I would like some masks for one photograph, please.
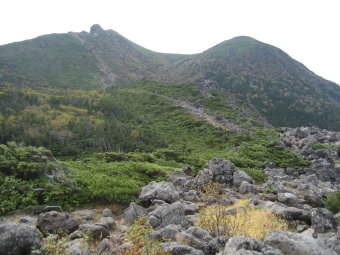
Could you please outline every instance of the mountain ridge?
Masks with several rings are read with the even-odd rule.
[[[339,130],[340,124],[340,86],[315,74],[299,62],[277,47],[261,42],[248,36],[239,36],[222,42],[200,53],[194,54],[182,54],[160,53],[147,49],[131,41],[113,30],[103,30],[98,24],[92,26],[89,32],[44,35],[30,40],[0,46],[0,64],[10,67],[10,71],[17,76],[38,81],[48,86],[75,89],[104,89],[119,84],[127,84],[141,80],[152,80],[160,82],[200,83],[209,80],[216,82],[217,86],[220,90],[233,95],[238,99],[254,105],[263,116],[275,126],[316,126],[333,130]],[[0,80],[0,84],[6,83],[6,69]]]

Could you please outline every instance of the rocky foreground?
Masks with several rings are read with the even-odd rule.
[[[340,254],[340,213],[335,215],[324,207],[323,199],[340,189],[340,174],[339,157],[340,133],[332,132],[315,128],[283,128],[280,133],[281,139],[278,144],[289,147],[312,162],[309,167],[297,169],[277,169],[274,163],[268,161],[264,171],[269,180],[259,185],[248,175],[234,166],[232,162],[218,158],[212,159],[196,177],[192,177],[190,167],[185,167],[179,172],[173,172],[167,181],[150,183],[143,188],[139,197],[140,205],[133,203],[121,214],[113,214],[111,210],[105,209],[99,214],[94,210],[81,210],[69,214],[58,211],[54,208],[46,208],[47,212],[36,215],[24,215],[13,220],[3,219],[0,226],[0,255],[45,254],[40,248],[43,236],[62,232],[68,236],[68,241],[63,244],[63,254],[123,254],[132,244],[126,240],[125,234],[132,223],[141,216],[146,216],[153,230],[147,235],[168,254],[177,255],[187,254],[198,255],[249,255],[332,255]],[[251,208],[269,208],[289,223],[289,231],[273,230],[261,241],[241,236],[219,236],[197,225],[201,216],[200,208],[218,202],[228,205],[245,198],[249,199]],[[219,184],[219,199],[212,197],[206,198],[202,188],[214,182]],[[85,242],[84,233],[98,241],[94,247]],[[313,149],[313,144],[327,145],[327,148]],[[237,210],[224,213],[237,214]]]

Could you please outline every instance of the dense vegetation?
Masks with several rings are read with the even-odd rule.
[[[15,86],[30,84],[78,90],[89,90],[109,87],[115,84],[126,84],[144,79],[172,82],[193,82],[197,84],[210,80],[215,82],[216,87],[223,89],[245,103],[254,105],[261,114],[267,118],[269,122],[275,126],[317,126],[331,130],[339,130],[340,124],[340,87],[336,84],[325,80],[310,71],[300,63],[291,58],[281,50],[248,37],[238,37],[221,43],[202,53],[193,55],[164,54],[153,52],[137,45],[112,30],[105,31],[96,25],[91,28],[91,32],[45,35],[32,40],[0,46],[0,84],[11,84]],[[211,104],[217,103],[212,100]]]

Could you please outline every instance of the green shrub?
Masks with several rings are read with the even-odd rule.
[[[326,208],[333,212],[335,214],[339,212],[340,212],[340,190],[337,190],[335,194],[327,197],[323,202],[324,202]]]
[[[255,168],[244,168],[240,170],[242,170],[248,174],[248,175],[254,179],[257,184],[266,182],[267,181],[267,177],[264,172],[263,170]]]

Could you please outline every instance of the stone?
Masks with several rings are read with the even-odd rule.
[[[148,218],[151,225],[151,226],[157,230],[171,224],[177,225],[181,225],[184,228],[188,228],[191,224],[188,219],[187,220],[184,216],[184,209],[183,205],[179,202],[176,202],[172,204],[164,204],[160,206],[155,210],[149,213],[149,218]]]
[[[69,255],[90,255],[90,251],[88,245],[84,239],[76,239],[78,240],[73,240],[64,244],[63,246],[66,250],[66,254]]]
[[[152,201],[152,200],[157,199],[162,200],[168,203],[173,203],[179,200],[179,194],[174,185],[170,182],[163,181],[161,182],[157,182],[153,181],[146,186],[142,188],[142,190],[139,196],[139,198],[143,204],[150,205]]]
[[[187,215],[192,215],[198,212],[200,208],[201,207],[196,204],[188,201],[185,201],[181,202],[184,208],[184,214]]]
[[[192,176],[192,170],[190,166],[186,166],[182,168],[182,172],[186,175],[188,176]]]
[[[38,216],[37,224],[37,228],[46,235],[48,233],[57,234],[61,232],[66,233],[70,233],[79,228],[80,222],[79,220],[74,218],[71,214],[65,214],[54,211],[50,211],[52,212],[43,213]]]
[[[84,234],[87,235],[96,240],[101,240],[105,238],[110,236],[110,234],[106,228],[100,225],[92,224],[82,224],[84,225],[80,225],[78,230],[74,232],[70,235],[70,238],[73,239],[81,238]]]
[[[195,181],[194,177],[183,174],[182,173],[177,171],[173,171],[168,179],[169,182],[173,183],[177,190],[184,192],[186,192],[193,188],[194,185],[195,187]]]
[[[110,241],[110,239],[106,238],[104,239],[103,239],[97,247],[96,250],[96,254],[100,255],[105,254],[103,255],[109,254],[113,254],[114,245],[113,242]]]
[[[132,223],[137,219],[142,216],[146,216],[147,214],[147,210],[142,207],[138,205],[133,202],[131,202],[129,206],[124,212],[124,220],[130,223]]]
[[[336,231],[336,223],[332,213],[329,210],[325,208],[313,208],[311,211],[311,220],[312,228],[314,229],[316,233],[323,233],[332,232]]]
[[[172,255],[205,255],[202,251],[189,246],[180,244],[176,242],[172,242],[174,243],[170,243],[163,246],[163,248],[165,252],[169,252]]]
[[[199,187],[207,184],[213,180],[213,173],[211,169],[209,169],[205,168],[205,169],[199,171],[195,179],[195,185]]]
[[[181,228],[179,225],[169,224],[171,225],[168,225],[164,228],[159,230],[153,231],[151,231],[148,235],[150,239],[158,241],[162,240],[166,240],[175,241],[176,239],[176,234],[180,232]]]
[[[264,240],[264,243],[273,247],[280,250],[283,255],[336,255],[336,252],[329,248],[321,241],[301,234],[276,230],[273,230],[268,234]]]
[[[277,194],[278,200],[278,201],[282,203],[287,205],[288,206],[293,206],[293,207],[298,205],[298,198],[295,194],[291,193],[279,193]]]
[[[256,193],[256,186],[251,184],[246,181],[242,181],[240,186],[239,187],[239,192],[242,194],[252,193]]]
[[[103,227],[109,230],[110,230],[114,229],[115,225],[115,222],[113,218],[111,217],[101,217],[98,222],[95,223],[95,225],[98,225]]]
[[[323,205],[322,197],[316,192],[314,191],[310,191],[305,194],[304,195],[304,199],[306,202],[307,203],[313,207],[322,207]]]
[[[231,161],[222,159],[220,158],[215,158],[211,160],[206,164],[206,168],[210,169],[211,170],[213,174],[213,178],[212,180],[219,183],[232,183],[233,179],[233,175],[235,171],[236,170],[234,165]]]
[[[102,216],[105,217],[109,217],[114,218],[114,216],[111,210],[112,209],[106,208],[102,211]]]
[[[223,255],[261,255],[265,254],[276,255],[282,255],[282,253],[278,250],[266,245],[262,242],[251,238],[240,236],[234,236],[229,239],[225,246],[224,250]]]
[[[233,174],[233,178],[232,182],[234,187],[239,188],[239,187],[243,181],[245,181],[251,184],[254,184],[254,180],[246,173],[245,172],[240,170],[236,170]]]
[[[41,239],[38,231],[36,227],[30,226],[26,224],[13,222],[8,222],[0,225],[0,255],[21,255],[30,254],[33,248],[40,248],[41,244]]]

